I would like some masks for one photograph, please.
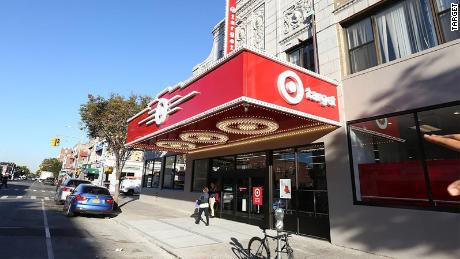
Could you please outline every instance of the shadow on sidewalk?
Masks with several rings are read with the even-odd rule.
[[[231,249],[234,255],[239,259],[243,259],[250,258],[248,250],[243,247],[242,245],[236,238],[232,237],[230,242],[228,243],[232,246]]]
[[[120,198],[124,199],[120,202],[120,206],[119,204],[118,207],[119,208],[120,208],[129,203],[134,201],[139,200],[140,196],[139,195],[133,196],[121,196],[120,194],[119,199],[119,202],[121,199]],[[129,200],[125,201],[123,200],[126,199],[128,199],[129,197]]]

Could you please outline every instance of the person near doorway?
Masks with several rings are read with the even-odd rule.
[[[0,189],[3,187],[6,187],[4,188],[8,189],[7,183],[8,179],[8,174],[3,174],[1,178],[1,182]]]
[[[210,214],[211,218],[215,217],[215,206],[217,199],[218,194],[217,189],[217,187],[215,183],[213,182],[210,183],[209,194],[209,198]]]
[[[209,226],[209,193],[208,195],[209,190],[207,186],[203,187],[202,192],[198,200],[199,206],[199,211],[195,221],[196,225],[197,223],[198,225],[201,220],[201,216],[203,212],[205,213],[206,221],[206,226]]]

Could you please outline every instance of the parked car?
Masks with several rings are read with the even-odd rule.
[[[57,189],[55,195],[54,200],[56,204],[63,204],[65,201],[67,197],[78,185],[83,184],[91,184],[91,182],[86,180],[71,178],[67,178],[69,179],[64,180],[61,184]]]
[[[132,195],[136,193],[140,193],[141,187],[141,180],[139,179],[125,179],[121,181],[120,190],[120,192],[124,193],[128,195]]]
[[[108,215],[113,214],[114,210],[113,211],[114,202],[113,198],[110,194],[109,189],[90,184],[81,184],[69,195],[68,195],[63,208],[64,212],[68,217],[72,217],[77,213],[89,214]]]
[[[54,185],[55,181],[55,178],[53,177],[47,177],[43,182],[43,184],[48,185]]]

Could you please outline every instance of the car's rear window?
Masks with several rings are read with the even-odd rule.
[[[71,187],[76,187],[80,184],[86,184],[90,183],[89,181],[75,180],[71,180],[65,185]]]
[[[83,188],[82,193],[86,193],[100,195],[110,195],[108,189],[98,187],[88,186]]]

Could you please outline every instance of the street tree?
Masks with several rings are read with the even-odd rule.
[[[56,158],[48,158],[43,160],[39,167],[39,171],[46,171],[53,172],[55,177],[57,177],[62,167],[62,162],[60,161]]]
[[[139,112],[147,106],[151,99],[150,97],[133,95],[126,98],[117,94],[113,94],[106,98],[100,96],[88,95],[88,101],[80,106],[80,112],[81,120],[90,138],[99,138],[108,144],[108,150],[114,154],[115,158],[115,169],[116,179],[114,199],[118,203],[120,176],[126,161],[132,153],[132,149],[125,147],[125,139],[128,125],[127,120],[134,115]]]
[[[29,176],[31,173],[30,169],[26,166],[18,166],[18,170],[16,170],[20,173],[21,177],[22,175]]]

